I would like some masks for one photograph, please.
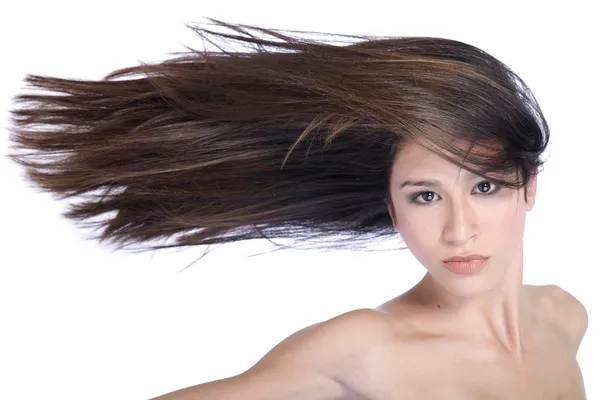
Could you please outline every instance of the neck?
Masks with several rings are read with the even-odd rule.
[[[456,295],[439,283],[428,273],[418,285],[419,289],[429,307],[436,308],[441,313],[451,318],[452,322],[450,326],[457,329],[457,333],[472,340],[491,341],[501,346],[517,358],[521,357],[523,350],[523,333],[525,326],[530,323],[532,314],[531,309],[525,288],[522,282],[522,253],[521,251],[507,271],[499,284],[485,292],[472,296],[467,297]]]

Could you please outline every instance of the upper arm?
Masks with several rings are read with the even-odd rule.
[[[357,310],[318,324],[307,327],[291,335],[276,346],[246,372],[236,376],[191,387],[159,397],[153,400],[194,400],[198,399],[241,400],[330,400],[346,398],[350,389],[345,379],[349,370],[357,368],[360,363],[360,355],[368,341],[365,336],[374,333],[377,326],[370,326],[364,322],[372,319],[375,311]]]

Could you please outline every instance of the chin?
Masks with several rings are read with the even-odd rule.
[[[489,282],[468,282],[448,282],[443,285],[446,289],[455,296],[467,299],[470,298],[475,298],[483,295],[490,292],[496,286]]]
[[[461,297],[475,297],[486,293],[492,290],[501,283],[503,274],[499,274],[493,267],[492,257],[489,257],[485,264],[480,270],[469,273],[460,273],[452,272],[445,266],[443,262],[439,262],[436,268],[429,269],[429,273],[436,282],[454,295]]]

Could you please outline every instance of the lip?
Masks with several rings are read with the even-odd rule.
[[[475,255],[460,256],[456,256],[443,260],[443,262],[469,262],[477,260],[481,260],[489,258],[488,256],[479,255],[477,254],[473,254]]]
[[[489,257],[478,255],[470,255],[466,256],[458,256],[452,257],[444,261],[444,265],[446,269],[455,274],[460,275],[470,275],[475,274],[481,271],[485,266]]]

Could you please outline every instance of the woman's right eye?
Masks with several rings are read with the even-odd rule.
[[[437,194],[434,192],[428,191],[424,191],[426,192],[421,192],[416,194],[412,196],[411,201],[413,203],[424,205],[431,204],[434,199],[434,198]],[[418,201],[418,200],[422,200],[423,201]]]

